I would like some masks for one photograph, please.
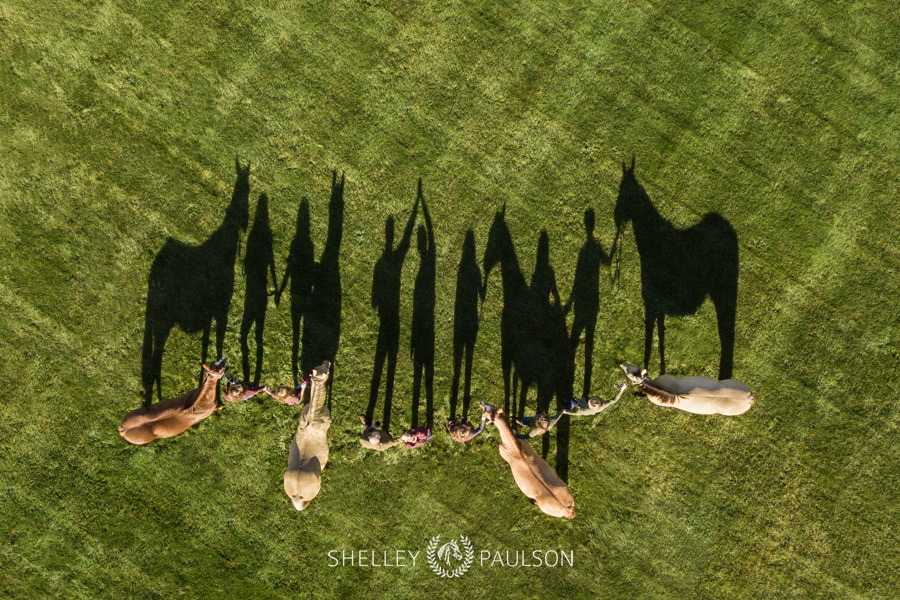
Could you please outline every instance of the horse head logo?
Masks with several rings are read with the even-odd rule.
[[[438,558],[445,563],[447,567],[451,567],[451,560],[462,561],[464,557],[460,550],[456,540],[451,541],[446,543],[439,548],[437,554]]]
[[[438,576],[451,578],[459,577],[469,569],[474,559],[474,551],[469,540],[465,535],[440,545],[440,536],[436,536],[431,539],[427,549],[426,556],[430,567]]]

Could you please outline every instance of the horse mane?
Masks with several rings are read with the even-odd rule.
[[[678,398],[677,395],[661,387],[645,376],[641,382],[636,385],[645,393],[649,395],[652,395],[658,399],[661,404],[675,404]]]

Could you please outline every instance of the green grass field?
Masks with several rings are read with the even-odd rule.
[[[900,14],[892,2],[606,2],[602,3],[390,2],[9,2],[0,3],[0,291],[0,596],[17,598],[348,597],[369,591],[395,597],[890,598],[900,590],[898,388],[900,133]],[[662,215],[682,228],[718,211],[738,232],[740,263],[734,374],[754,388],[757,404],[740,418],[704,417],[660,408],[630,395],[596,419],[572,420],[569,483],[577,503],[574,521],[551,519],[526,502],[499,456],[495,430],[462,447],[442,433],[418,451],[366,452],[356,440],[369,392],[379,319],[368,303],[386,217],[405,223],[421,176],[435,223],[437,245],[436,412],[440,421],[449,411],[455,277],[465,232],[473,228],[480,262],[493,213],[503,205],[526,277],[533,270],[539,230],[549,233],[551,260],[564,301],[571,291],[585,208],[595,208],[599,241],[609,250],[621,165],[634,154],[638,178]],[[123,415],[141,405],[141,355],[149,269],[167,237],[200,244],[221,222],[233,188],[235,155],[251,163],[250,216],[260,194],[267,193],[280,280],[301,197],[309,197],[317,257],[324,247],[332,169],[346,174],[342,272],[343,319],[333,392],[332,454],[318,499],[303,513],[294,512],[281,486],[298,410],[268,401],[231,405],[178,437],[132,448],[116,432]],[[628,228],[617,287],[604,269],[592,388],[606,398],[621,378],[614,360],[641,361],[644,335],[639,255]],[[477,551],[574,550],[575,567],[512,568],[475,564],[459,579],[438,578],[423,561],[429,539],[468,536]],[[667,319],[667,365],[670,373],[716,375],[719,349],[714,309],[707,301],[694,316]],[[474,368],[474,401],[502,402],[499,275],[494,273],[483,305]],[[393,431],[408,423],[412,380],[409,333],[417,256],[414,243],[404,269]],[[172,397],[196,385],[201,339],[175,329],[166,347],[161,384]],[[263,382],[290,382],[290,310],[285,302],[267,311]],[[329,550],[420,550],[415,568],[330,567]],[[224,352],[239,367],[238,331],[245,293],[240,256]]]

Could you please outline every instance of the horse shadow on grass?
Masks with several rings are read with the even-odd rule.
[[[457,273],[454,315],[453,348],[453,374],[450,399],[450,420],[455,422],[460,388],[460,378],[463,377],[462,415],[468,415],[471,402],[471,386],[474,349],[479,329],[479,297],[483,302],[482,274],[476,258],[476,244],[473,230],[469,228],[466,232]],[[463,373],[463,359],[465,364]]]
[[[563,310],[559,304],[554,275],[549,262],[549,240],[545,231],[540,235],[535,270],[530,285],[526,284],[506,221],[504,209],[497,212],[488,235],[483,264],[486,291],[488,278],[494,266],[500,265],[503,297],[503,309],[501,315],[501,365],[504,381],[504,407],[507,414],[520,417],[524,415],[528,389],[534,387],[537,392],[536,412],[551,412],[551,400],[556,397],[555,410],[560,410],[571,396],[574,385],[574,354],[570,343]],[[556,472],[563,480],[567,480],[569,432],[569,416],[564,416],[556,425]],[[549,449],[549,436],[542,436],[542,454],[546,459]]]
[[[150,270],[146,304],[144,337],[142,349],[142,376],[144,404],[149,406],[156,386],[158,400],[163,400],[161,385],[162,360],[168,336],[176,325],[188,334],[202,333],[200,362],[206,363],[213,321],[215,321],[215,343],[216,357],[222,356],[227,320],[234,289],[234,271],[240,243],[241,233],[247,229],[249,218],[249,164],[244,168],[236,158],[235,165],[237,177],[230,203],[220,226],[200,245],[192,245],[169,237],[155,258]],[[201,368],[200,382],[204,376]]]
[[[720,345],[719,379],[731,378],[733,367],[739,264],[738,238],[731,224],[718,213],[708,213],[696,224],[684,229],[677,228],[657,211],[645,190],[634,175],[635,161],[632,157],[631,168],[622,165],[623,172],[614,214],[617,244],[628,222],[632,222],[641,266],[641,290],[645,311],[644,369],[648,366],[651,355],[654,325],[658,331],[660,374],[665,373],[665,315],[682,316],[695,314],[707,296],[715,307]],[[621,261],[621,245],[619,245],[616,272]]]
[[[310,233],[310,207],[308,199],[303,198],[298,209],[295,234],[291,244],[284,275],[276,296],[276,304],[280,303],[280,298],[289,283],[292,332],[291,363],[295,386],[299,384],[301,377],[326,360],[334,365],[340,340],[342,299],[342,287],[340,269],[340,248],[342,240],[344,212],[344,191],[345,179],[343,175],[338,179],[337,172],[333,171],[328,213],[329,219],[327,238],[320,260],[316,263],[314,246]],[[328,384],[334,380],[333,372]]]

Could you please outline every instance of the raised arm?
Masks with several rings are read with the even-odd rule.
[[[396,255],[400,257],[404,257],[408,250],[410,244],[412,232],[414,227],[419,204],[421,197],[421,191],[417,196],[416,201],[405,228],[403,236],[396,249]]]
[[[426,228],[428,245],[428,252],[431,257],[435,256],[436,252],[434,238],[434,232],[430,212],[428,209],[422,190],[422,182],[420,177],[419,181],[418,198],[421,202]]]

